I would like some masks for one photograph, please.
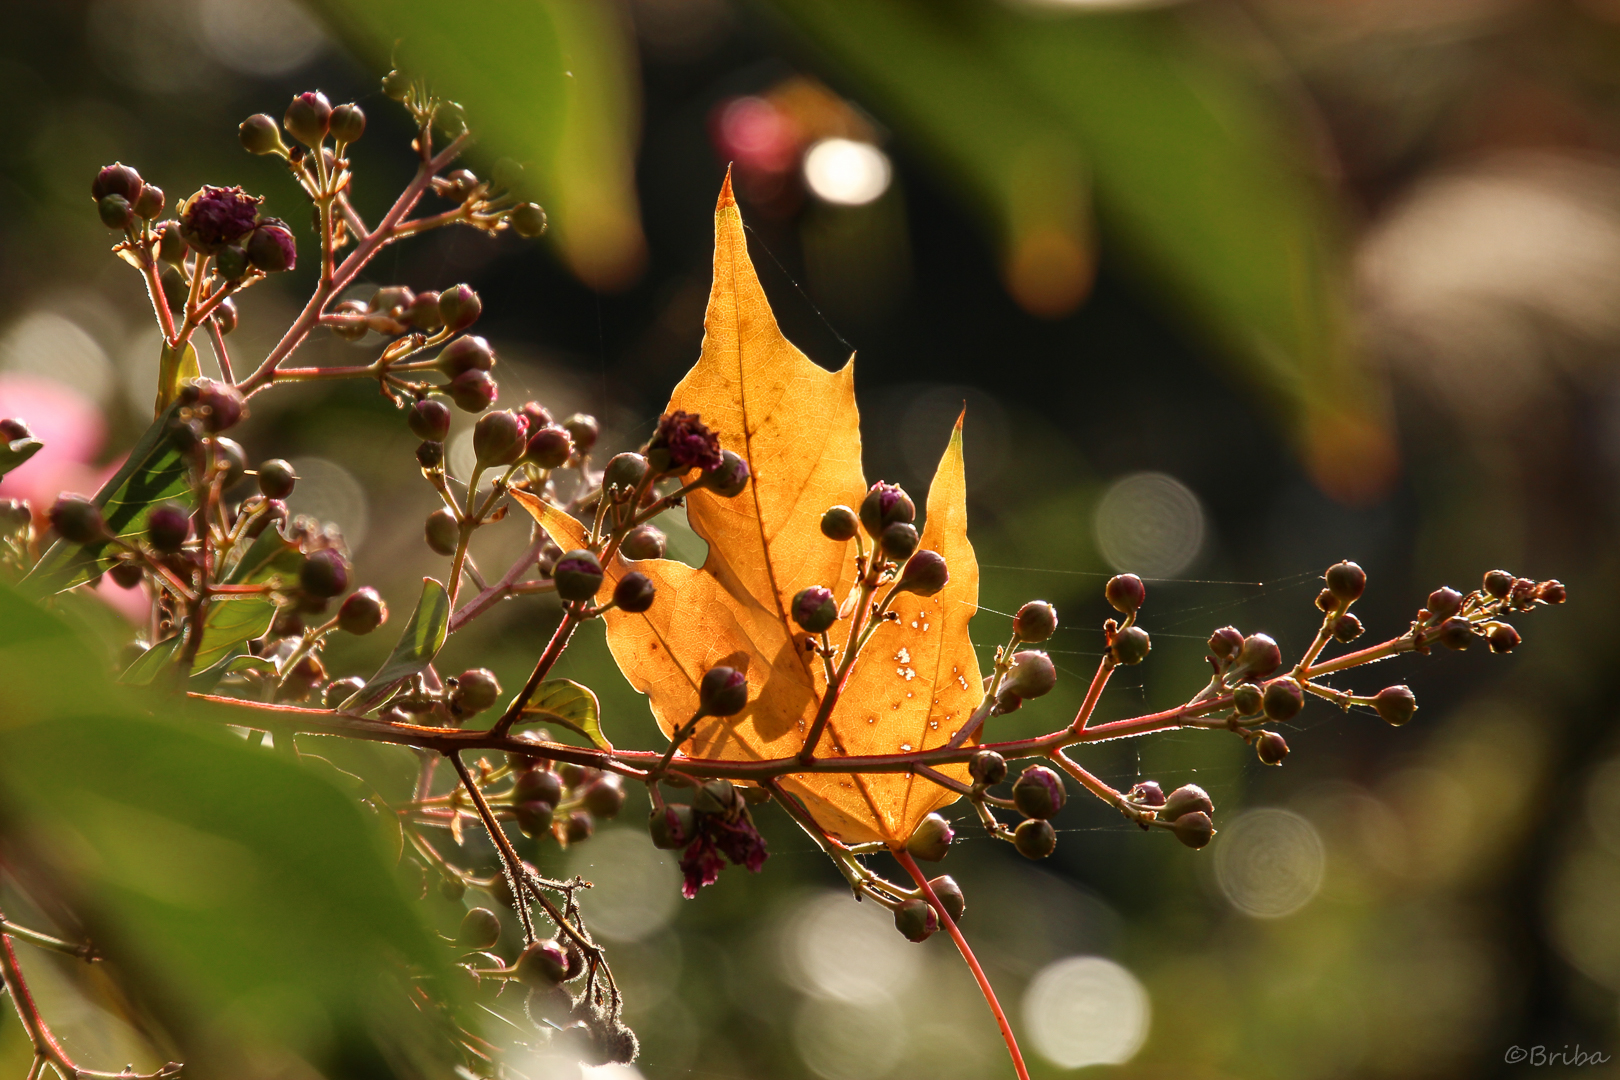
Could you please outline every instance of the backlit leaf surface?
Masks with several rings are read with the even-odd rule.
[[[827,683],[820,660],[803,649],[804,635],[786,614],[793,595],[806,586],[826,585],[842,603],[855,586],[855,545],[831,543],[819,531],[820,516],[832,504],[858,505],[867,487],[860,463],[859,415],[854,396],[852,361],[836,373],[821,369],[782,336],[748,256],[744,231],[728,180],[717,206],[714,275],[701,358],[675,390],[667,409],[699,413],[725,446],[749,461],[754,481],[734,500],[697,490],[687,498],[688,521],[709,546],[707,561],[698,569],[665,559],[635,563],[657,585],[657,600],[645,614],[606,613],[608,645],[632,685],[648,695],[656,719],[667,734],[697,711],[697,681],[718,664],[747,671],[750,705],[735,717],[705,720],[684,751],[694,756],[749,760],[790,757],[801,749]],[[982,697],[979,670],[967,628],[977,606],[978,570],[968,539],[959,420],[930,489],[922,546],[941,552],[950,567],[951,584],[934,598],[903,597],[894,606],[901,620],[881,627],[857,661],[817,754],[823,756],[905,753],[946,743]],[[857,775],[801,774],[783,777],[824,828],[848,842],[902,842],[926,813],[956,798],[948,791],[901,773]],[[565,548],[582,546],[586,534],[579,522],[518,492],[518,498]],[[850,623],[841,619],[830,635],[841,647]],[[627,567],[610,566],[604,593]]]

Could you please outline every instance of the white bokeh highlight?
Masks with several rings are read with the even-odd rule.
[[[295,71],[314,59],[325,47],[327,40],[320,27],[297,5],[287,0],[201,0],[197,15],[203,41],[211,55],[225,66],[242,73],[263,77],[279,76]]]
[[[1096,956],[1072,956],[1043,967],[1028,986],[1023,999],[1024,1022],[1033,1045],[1041,1055],[1060,1067],[1071,1069],[1100,1064],[1122,1064],[1130,1060],[1143,1045],[1151,1025],[1151,1004],[1146,990],[1131,972],[1112,960]]]
[[[48,378],[73,388],[92,401],[103,404],[114,390],[116,373],[109,358],[94,337],[72,320],[53,312],[36,311],[25,315],[7,328],[0,337],[0,370]]]
[[[892,915],[876,903],[855,903],[848,892],[830,892],[816,896],[803,904],[790,920],[781,937],[786,972],[791,982],[804,992],[817,997],[861,1005],[879,1005],[894,1000],[916,979],[922,959],[915,947],[894,931]]]
[[[363,486],[348,470],[332,461],[316,457],[298,457],[290,460],[298,479],[296,486],[286,501],[290,516],[305,515],[325,524],[335,524],[341,532],[345,543],[351,551],[357,551],[365,539],[369,525],[369,505]]]
[[[888,188],[892,178],[892,168],[888,158],[880,149],[868,143],[841,138],[829,138],[816,143],[806,154],[803,167],[806,184],[814,194],[826,202],[846,206],[860,206],[876,201]]]
[[[1248,810],[1223,827],[1214,848],[1214,867],[1217,883],[1228,901],[1239,911],[1256,918],[1279,918],[1299,910],[1316,895],[1322,884],[1325,867],[1325,851],[1320,835],[1308,820],[1293,812],[1275,808]]]
[[[593,932],[612,942],[638,941],[655,934],[668,925],[678,908],[681,874],[672,856],[654,847],[645,830],[616,827],[598,831],[590,843],[569,849],[567,876],[579,875],[592,882],[590,924]]]
[[[1094,530],[1099,549],[1106,562],[1117,571],[1136,573],[1146,577],[1171,577],[1190,567],[1202,550],[1207,532],[1204,509],[1196,495],[1176,478],[1160,472],[1139,472],[1122,477],[1107,488],[1094,513]]]

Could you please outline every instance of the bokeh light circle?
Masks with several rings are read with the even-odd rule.
[[[113,388],[116,376],[112,363],[94,337],[73,321],[53,312],[37,311],[25,316],[10,326],[0,339],[0,370],[48,378],[71,387],[96,403],[105,402]]]
[[[784,927],[781,939],[787,973],[797,987],[810,995],[860,1004],[882,1003],[899,994],[916,976],[921,959],[915,948],[895,932],[891,914],[876,904],[855,902],[847,891],[819,894],[802,905]]]
[[[1325,851],[1318,832],[1306,819],[1288,810],[1264,808],[1245,812],[1222,828],[1214,850],[1214,869],[1219,888],[1233,906],[1244,913],[1257,918],[1280,918],[1298,910],[1311,900],[1321,887],[1325,868]]]
[[[326,39],[318,24],[291,0],[202,0],[198,13],[203,40],[210,54],[226,66],[246,74],[264,77],[288,74],[312,61],[325,47]]]
[[[1132,1059],[1144,1042],[1151,1023],[1151,1004],[1146,990],[1131,972],[1112,960],[1095,956],[1072,956],[1047,965],[1033,979],[1023,997],[1024,1021],[1037,1052],[1059,1066],[1071,1069],[1098,1064],[1121,1064]]]
[[[889,159],[880,149],[868,143],[840,138],[829,138],[816,143],[806,154],[803,169],[806,183],[812,192],[825,201],[839,205],[856,206],[868,204],[880,197],[889,187],[892,171]]]
[[[881,999],[857,1005],[849,1002],[811,998],[802,1003],[795,1018],[793,1037],[795,1046],[811,1071],[825,1080],[874,1080],[891,1072],[899,1063],[907,1048],[907,1030],[904,1016],[891,1000]],[[846,961],[858,964],[859,957],[851,955]]]
[[[331,523],[338,527],[350,551],[357,551],[363,542],[369,526],[369,505],[363,486],[348,470],[332,461],[316,457],[301,457],[290,460],[299,481],[286,501],[290,515],[307,515],[324,525]]]
[[[627,942],[644,939],[663,929],[672,920],[679,902],[680,872],[671,856],[654,847],[646,831],[619,826],[598,831],[590,843],[569,849],[568,876],[578,875],[592,882],[590,922],[591,930],[609,941]]]
[[[1202,551],[1206,530],[1204,510],[1196,495],[1181,482],[1164,473],[1144,472],[1128,475],[1111,484],[1100,501],[1094,515],[1095,535],[1103,558],[1117,571],[1138,573],[1146,577],[1168,577],[1186,569]]]

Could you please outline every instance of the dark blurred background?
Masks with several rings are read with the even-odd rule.
[[[946,866],[969,896],[965,925],[1043,1077],[1102,1062],[1131,1077],[1519,1076],[1510,1047],[1620,1051],[1620,760],[1614,630],[1600,615],[1615,592],[1615,510],[1620,474],[1620,3],[1442,0],[949,3],[683,0],[453,4],[263,0],[99,0],[10,6],[0,50],[6,150],[0,154],[0,415],[26,414],[52,446],[0,489],[39,498],[92,487],[149,420],[158,340],[138,277],[114,259],[86,192],[97,166],[123,159],[178,202],[202,183],[242,183],[300,230],[301,268],[247,294],[230,346],[238,373],[257,363],[308,294],[315,262],[308,209],[276,162],[240,151],[235,125],[307,88],[363,105],[371,123],[355,152],[357,206],[374,221],[410,175],[409,128],[377,83],[395,54],[469,109],[476,170],[513,157],[552,218],[547,242],[443,231],[397,247],[375,262],[364,286],[474,284],[485,300],[481,331],[500,349],[502,402],[597,414],[609,453],[641,442],[700,346],[716,191],[731,161],[758,270],[788,337],[829,368],[855,351],[867,472],[922,494],[964,401],[973,538],[984,570],[975,635],[987,657],[1024,599],[1051,599],[1066,626],[1050,644],[1065,678],[1052,698],[995,722],[998,737],[1047,731],[1076,706],[1100,648],[1101,581],[1117,568],[1148,576],[1152,660],[1114,678],[1104,716],[1172,705],[1203,683],[1202,639],[1218,624],[1268,630],[1296,653],[1314,631],[1316,574],[1341,557],[1367,567],[1370,641],[1398,632],[1434,586],[1472,588],[1492,566],[1570,584],[1569,605],[1525,619],[1519,651],[1406,657],[1342,680],[1358,692],[1405,680],[1423,708],[1404,731],[1314,703],[1286,731],[1293,755],[1268,770],[1235,738],[1183,732],[1082,750],[1080,760],[1112,784],[1199,782],[1214,796],[1221,837],[1195,855],[1077,795],[1061,818],[1058,854],[1037,866],[965,826]],[[773,855],[763,876],[733,870],[691,903],[640,832],[639,793],[617,826],[572,852],[534,852],[544,869],[576,868],[602,885],[588,901],[623,973],[645,1077],[978,1077],[1008,1073],[993,1024],[947,940],[907,946],[778,813],[762,812]],[[289,456],[303,477],[291,505],[342,527],[360,571],[404,615],[424,574],[445,572],[420,537],[436,496],[417,476],[402,417],[359,383],[261,394],[241,435],[251,458]],[[483,662],[517,685],[559,617],[552,600],[512,601],[450,642],[441,670]],[[593,629],[558,671],[596,687],[618,746],[663,743]],[[150,1053],[65,976],[40,976],[60,1030],[110,1061]],[[388,649],[387,632],[327,650],[333,674],[367,673]],[[478,563],[498,574],[527,540],[518,522],[479,536]],[[377,347],[317,337],[299,353],[305,363],[355,363]],[[27,1040],[0,1021],[0,1069],[26,1070]],[[379,786],[407,784],[410,757],[370,756]],[[675,525],[672,551],[698,562],[703,542]],[[433,894],[431,917],[448,928],[460,910]],[[1534,1074],[1617,1075],[1614,1064]]]

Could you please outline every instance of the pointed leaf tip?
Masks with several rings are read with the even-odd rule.
[[[732,164],[728,163],[724,180],[717,201],[716,212],[718,213],[729,207],[735,207],[736,203],[732,185]]]

